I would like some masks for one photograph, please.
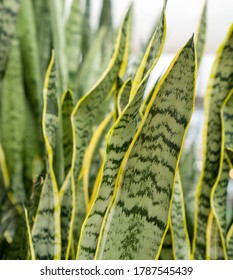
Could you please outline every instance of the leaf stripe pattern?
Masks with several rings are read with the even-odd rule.
[[[190,242],[187,229],[186,220],[184,201],[183,191],[179,172],[177,169],[176,175],[176,179],[174,187],[174,193],[172,201],[172,205],[170,217],[171,221],[171,228],[170,226],[172,236],[173,246],[174,258],[180,260],[185,260],[190,259],[191,255],[190,256],[191,252]]]
[[[25,117],[24,113],[25,101],[25,95],[22,76],[22,65],[20,51],[20,43],[15,37],[12,40],[11,48],[5,74],[3,80],[1,102],[1,126],[2,146],[5,153],[7,166],[10,178],[10,188],[16,201],[21,204],[25,199],[25,191],[23,181],[23,147],[25,124]]]
[[[113,195],[114,187],[115,182],[118,170],[125,153],[127,150],[132,140],[137,128],[137,118],[146,85],[149,75],[153,68],[148,70],[148,74],[141,83],[136,93],[121,114],[110,131],[107,138],[106,155],[107,153],[105,160],[103,174],[97,194],[96,198],[89,213],[88,214],[82,228],[82,233],[78,247],[77,258],[80,259],[93,259],[95,253],[99,235],[105,213]],[[161,30],[156,29],[157,36],[153,36],[146,53],[144,57],[152,56],[154,61],[157,61],[163,47],[165,38],[166,30],[165,20],[164,19],[165,15],[159,18],[164,24],[161,28]],[[159,49],[153,49],[153,42],[158,48]],[[152,67],[155,65],[152,62]],[[142,65],[143,69],[144,65]]]
[[[64,161],[65,175],[67,175],[71,167],[72,157],[73,138],[72,131],[71,116],[73,109],[74,106],[73,101],[73,96],[71,91],[67,90],[64,94],[62,98],[62,116],[63,136],[63,145]]]
[[[220,111],[223,101],[233,86],[233,62],[231,58],[233,51],[233,25],[232,25],[227,35],[226,39],[218,50],[217,56],[213,66],[209,84],[206,95],[205,104],[205,108],[206,114],[205,119],[204,130],[203,167],[196,193],[196,205],[194,229],[193,250],[193,255],[194,259],[204,259],[206,254],[206,229],[210,208],[210,193],[212,188],[216,181],[219,169],[220,160],[221,138],[221,122]]]
[[[107,213],[105,217],[106,221],[102,230],[98,245],[96,259],[152,259],[159,257],[162,242],[168,229],[168,225],[175,174],[185,133],[193,110],[196,73],[196,62],[193,36],[175,58],[160,82],[146,110],[145,115],[133,140],[128,150],[125,155],[119,170],[115,186],[115,192]],[[165,125],[169,126],[168,130]]]
[[[54,59],[54,52],[53,52],[46,76],[44,87],[44,102],[42,126],[47,155],[47,170],[43,186],[42,187],[40,199],[32,231],[32,238],[35,251],[36,259],[45,259],[49,260],[54,259],[60,259],[61,255],[61,244],[60,221],[60,210],[58,188],[53,168],[53,154],[55,147],[56,131],[58,123],[58,105],[57,100],[56,69],[56,65]]]
[[[13,38],[15,31],[16,22],[18,14],[18,12],[20,4],[20,0],[4,0],[2,4],[3,5],[1,11],[0,40],[0,82],[1,80],[3,75],[7,60],[12,38]]]

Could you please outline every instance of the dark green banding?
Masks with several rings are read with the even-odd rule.
[[[158,258],[160,254],[161,245],[166,233],[168,225],[175,174],[185,133],[193,111],[196,71],[196,62],[193,36],[176,57],[163,77],[152,97],[142,121],[122,162],[116,179],[114,196],[106,214],[99,241],[95,258],[100,259],[151,259]],[[155,113],[159,111],[160,117]],[[165,138],[167,143],[164,145]]]
[[[206,254],[206,229],[210,208],[210,196],[211,190],[216,182],[219,170],[220,164],[222,137],[221,133],[222,129],[221,120],[221,107],[224,100],[232,88],[233,86],[233,62],[232,58],[233,50],[233,26],[232,24],[225,40],[219,49],[213,66],[205,99],[205,110],[206,112],[204,130],[203,167],[197,190],[195,221],[193,245],[193,253],[194,259],[204,259]]]

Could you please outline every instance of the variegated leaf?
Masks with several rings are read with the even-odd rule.
[[[60,259],[61,253],[61,244],[60,221],[60,205],[59,201],[58,188],[53,168],[53,153],[55,148],[56,132],[58,121],[57,85],[56,84],[56,68],[54,59],[54,53],[53,51],[51,61],[48,68],[45,80],[44,89],[44,98],[43,117],[42,124],[43,132],[47,155],[47,163],[45,180],[42,187],[39,204],[32,231],[32,237],[36,259]]]
[[[178,170],[176,173],[176,179],[174,187],[174,193],[172,201],[172,205],[170,217],[171,221],[171,226],[170,228],[172,236],[172,243],[174,255],[174,258],[180,260],[186,260],[190,259],[191,250],[189,237],[187,229],[185,210],[183,191],[179,172]]]
[[[77,257],[79,259],[93,259],[96,251],[96,248],[101,228],[107,208],[111,200],[113,194],[115,182],[118,170],[122,160],[132,140],[137,128],[137,118],[145,88],[149,75],[155,64],[152,63],[147,76],[146,74],[136,92],[117,120],[107,136],[106,155],[103,169],[103,173],[95,200],[83,225],[82,232],[78,248]],[[164,19],[164,9],[163,14],[160,19],[163,24],[160,30],[156,29],[157,36],[153,36],[150,42],[145,55],[146,58],[150,56],[152,60],[157,61],[163,47],[166,31],[166,27]],[[148,60],[144,59],[141,66],[143,68],[137,72],[145,70],[144,60],[146,64]],[[157,45],[157,49],[153,49],[153,45]]]
[[[167,230],[171,204],[171,199],[177,166],[184,137],[193,109],[196,73],[195,54],[193,36],[175,58],[160,82],[146,110],[146,112],[129,148],[126,153],[119,169],[116,181],[114,195],[105,218],[106,221],[102,229],[97,249],[96,259],[153,259],[159,257],[162,242]]]
[[[222,138],[221,131],[222,129],[220,111],[223,101],[233,86],[233,81],[231,78],[233,74],[233,60],[231,59],[233,51],[233,26],[232,24],[225,40],[219,49],[213,66],[205,101],[205,107],[206,115],[204,127],[203,166],[197,189],[196,203],[195,222],[194,229],[193,250],[195,259],[204,259],[206,254],[206,229],[210,208],[210,194],[217,178],[220,165],[221,145]]]
[[[62,98],[62,115],[63,135],[63,148],[64,158],[65,176],[67,175],[70,169],[72,161],[72,157],[73,137],[72,133],[71,116],[74,107],[73,100],[73,96],[72,92],[69,90],[64,93],[64,94]]]
[[[14,37],[16,24],[17,17],[20,4],[20,0],[4,0],[2,4],[1,12],[0,39],[0,82],[4,73],[7,61],[12,38]]]

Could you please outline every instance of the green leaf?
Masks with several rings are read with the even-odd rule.
[[[107,116],[101,123],[95,131],[95,132],[92,137],[88,147],[87,148],[84,157],[82,169],[80,176],[80,180],[83,180],[85,196],[86,205],[89,205],[89,190],[92,186],[89,186],[89,179],[93,158],[96,153],[98,153],[100,146],[101,145],[106,132],[109,128],[109,125],[112,124],[113,114],[114,113],[109,113]]]
[[[37,38],[36,39],[38,45],[39,57],[41,72],[41,76],[43,80],[44,78],[46,73],[50,58],[51,54],[52,36],[52,30],[50,17],[50,13],[49,2],[51,1],[43,0],[34,0],[32,1],[33,7],[33,11],[35,16],[34,19],[35,19],[36,31]]]
[[[101,76],[102,73],[104,69],[103,67],[106,67],[106,65],[102,65],[102,46],[104,42],[106,33],[106,29],[100,29],[96,37],[92,42],[83,62],[76,81],[77,85],[77,92],[75,92],[75,98],[74,98],[76,102],[85,94],[89,91],[98,80]]]
[[[72,92],[69,90],[63,94],[62,101],[62,115],[63,135],[63,144],[64,158],[65,176],[67,175],[71,167],[72,157],[73,137],[72,133],[71,116],[72,111],[74,107],[73,101],[73,97]]]
[[[91,33],[90,21],[90,17],[91,1],[89,0],[85,0],[85,10],[83,19],[82,40],[82,52],[83,60],[85,60],[86,55],[88,50],[89,50],[91,38],[92,32]]]
[[[146,75],[134,95],[113,126],[107,136],[106,154],[102,178],[99,186],[95,200],[89,213],[83,225],[82,232],[78,248],[77,257],[79,259],[93,259],[94,255],[95,255],[99,234],[107,208],[111,200],[113,194],[115,181],[120,164],[132,140],[137,128],[137,118],[145,88],[149,75]],[[162,49],[163,47],[165,36],[165,23],[162,16],[161,19],[164,25],[159,31],[156,30],[158,36],[153,36],[152,41],[150,42],[145,56],[148,57],[150,53],[154,60],[157,61],[157,56],[162,52],[159,50],[154,51],[153,46],[154,41],[158,42],[158,48]],[[152,71],[153,63],[148,71],[148,73]],[[162,32],[162,40],[160,40],[161,36]],[[127,90],[126,86],[123,90]],[[121,95],[124,95],[123,91]]]
[[[112,13],[111,15],[112,7],[111,0],[103,0],[102,3],[102,7],[100,15],[99,24],[99,29],[104,26],[109,28],[111,29],[113,24],[112,23]]]
[[[80,0],[73,0],[70,13],[67,24],[66,25],[66,47],[67,65],[69,74],[69,78],[68,82],[69,88],[76,94],[76,87],[77,81],[75,80],[79,79],[78,75],[78,71],[81,60],[82,36],[82,22],[83,16],[81,10],[80,4]]]
[[[131,77],[124,82],[119,91],[119,93],[117,99],[117,104],[118,114],[119,116],[127,105],[129,101],[130,94],[132,86],[132,82]]]
[[[101,109],[101,105],[107,98],[109,94],[111,94],[112,90],[115,86],[119,72],[122,66],[125,50],[127,46],[127,33],[129,21],[129,12],[128,12],[119,31],[115,50],[111,60],[107,68],[97,83],[90,92],[81,99],[76,106],[72,114],[73,135],[74,135],[73,165],[72,166],[74,179],[76,186],[76,216],[80,218],[75,220],[78,222],[75,224],[76,234],[75,232],[76,239],[79,234],[79,230],[86,214],[85,207],[84,189],[83,182],[78,180],[82,166],[85,150],[89,142],[91,135],[91,131]]]
[[[22,77],[22,65],[18,39],[13,39],[6,70],[2,86],[1,121],[2,121],[1,126],[2,144],[6,157],[6,162],[10,178],[10,188],[17,202],[22,203],[25,198],[25,193],[23,179],[23,151],[25,124],[25,96]]]
[[[207,229],[207,233],[206,231],[207,236],[206,245],[206,259],[209,260],[222,260],[227,258],[226,253],[226,252],[224,249],[220,234],[219,227],[217,223],[214,215],[212,210],[211,210],[208,218]]]
[[[16,24],[17,17],[20,3],[20,0],[4,0],[2,4],[1,12],[0,31],[0,81],[1,81],[3,74],[4,74],[11,42],[14,36]]]
[[[207,227],[208,227],[210,231],[214,231],[213,237],[210,235],[207,236],[207,250],[207,257],[211,259],[227,259],[226,245],[227,223],[226,215],[227,209],[227,190],[229,178],[230,164],[229,159],[227,155],[227,146],[231,145],[232,137],[232,130],[233,124],[232,120],[233,90],[231,90],[224,101],[221,108],[222,132],[222,139],[220,155],[220,163],[218,176],[214,185],[211,191],[211,208],[212,210],[209,218]],[[218,246],[214,246],[217,242]]]
[[[157,22],[155,29],[155,31],[152,36],[149,43],[144,56],[143,57],[142,61],[136,73],[132,86],[131,94],[130,99],[134,95],[141,81],[146,77],[150,75],[152,69],[153,69],[157,62],[162,52],[162,48],[161,47],[164,43],[165,38],[166,34],[166,18],[165,13],[166,5],[167,1],[164,1],[164,5],[163,10],[158,21]]]
[[[197,61],[197,66],[199,69],[203,55],[206,43],[207,35],[207,0],[205,0],[204,6],[202,12],[198,27],[196,34],[196,43]]]
[[[190,243],[190,242],[187,229],[186,220],[184,201],[183,191],[182,187],[181,182],[179,171],[177,171],[176,174],[176,179],[174,187],[174,193],[172,201],[172,205],[170,217],[171,221],[171,226],[170,228],[172,236],[173,246],[174,258],[180,260],[186,260],[190,259],[191,250]]]
[[[60,259],[61,251],[60,215],[60,210],[58,188],[53,168],[53,152],[55,147],[56,131],[58,123],[58,105],[57,101],[56,68],[54,58],[54,53],[53,51],[51,61],[48,68],[44,86],[44,102],[42,126],[47,155],[47,167],[45,179],[42,188],[39,204],[32,231],[32,237],[36,259]]]
[[[73,234],[73,226],[75,215],[75,183],[72,174],[71,170],[70,170],[66,177],[66,178],[60,190],[59,197],[60,197],[61,211],[61,240],[62,244],[61,259],[69,259],[71,246],[73,239],[72,232]]]
[[[210,208],[210,194],[218,175],[220,165],[221,145],[222,138],[221,133],[222,128],[221,123],[221,116],[220,112],[223,101],[233,86],[233,81],[231,78],[233,74],[233,60],[231,59],[233,51],[233,24],[230,28],[225,40],[218,50],[216,59],[213,66],[205,99],[205,114],[203,158],[203,166],[197,189],[196,198],[196,206],[194,230],[193,249],[193,253],[194,259],[204,259],[206,254],[206,229]]]
[[[159,259],[160,260],[173,260],[174,258],[173,252],[172,237],[171,233],[170,228],[169,228],[166,233],[166,235],[163,241],[163,243],[160,254]]]
[[[227,234],[227,249],[228,259],[233,260],[233,224],[232,224]]]
[[[175,176],[175,172],[177,168],[183,141],[193,109],[196,74],[195,53],[193,36],[175,58],[160,82],[146,110],[146,112],[129,148],[126,153],[119,169],[115,187],[115,192],[107,213],[105,217],[106,221],[102,230],[98,246],[97,259],[152,259],[159,257],[161,246],[167,230],[171,205],[171,200]]]
[[[21,0],[21,3],[17,28],[17,34],[19,38],[22,56],[23,68],[23,75],[26,91],[26,93],[32,108],[33,108],[33,113],[37,123],[37,126],[41,127],[42,109],[42,95],[41,93],[43,89],[41,73],[40,69],[39,52],[38,48],[35,22],[31,0]],[[42,139],[42,131],[38,130],[40,131],[40,139]]]
[[[28,211],[25,207],[24,209],[25,217],[27,229],[28,237],[30,252],[30,258],[33,260],[37,259],[35,258],[35,254],[33,244],[31,232],[29,221],[28,215]]]
[[[58,93],[60,97],[64,91],[67,90],[68,81],[68,77],[67,64],[65,53],[66,53],[65,46],[65,29],[64,22],[62,14],[63,13],[62,8],[62,4],[60,0],[50,0],[49,3],[51,24],[52,30],[53,43],[53,47],[55,50],[56,54],[56,58],[58,78]]]

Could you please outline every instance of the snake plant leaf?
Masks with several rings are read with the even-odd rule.
[[[233,260],[233,224],[232,224],[227,234],[226,245],[227,243],[227,249],[228,259]]]
[[[86,56],[88,50],[89,50],[91,39],[91,33],[92,35],[90,24],[90,17],[91,1],[89,0],[85,0],[85,10],[83,20],[82,38],[82,54],[84,61]]]
[[[218,250],[223,251],[225,258],[227,258],[226,247],[226,239],[227,229],[226,216],[227,208],[226,210],[227,200],[227,190],[229,178],[230,164],[231,166],[229,159],[227,155],[227,150],[226,146],[230,144],[231,146],[232,135],[231,128],[233,125],[232,118],[232,114],[233,90],[231,90],[224,101],[221,108],[222,132],[222,139],[220,157],[220,162],[219,173],[215,183],[211,191],[211,204],[212,214],[214,217],[207,220],[211,222],[215,225],[208,225],[209,228],[217,226],[220,240],[218,243],[222,242],[222,250]],[[218,256],[218,251],[212,252],[212,241],[211,238],[209,242],[210,250],[209,248],[210,254],[209,252],[210,257]],[[215,230],[215,241],[217,238],[217,230]],[[208,236],[207,239],[211,237]]]
[[[41,70],[41,76],[43,80],[44,78],[46,73],[50,58],[51,54],[52,36],[52,29],[51,25],[50,14],[49,1],[45,0],[32,0],[34,16],[36,28],[36,32],[39,55],[40,66]]]
[[[26,101],[25,106],[25,126],[27,129],[26,128],[24,133],[23,150],[23,161],[24,171],[23,173],[26,196],[28,199],[31,195],[33,183],[35,178],[40,172],[43,167],[43,163],[42,162],[40,153],[41,149],[39,147],[41,143],[40,142],[38,138],[38,132],[37,134],[38,127],[36,123],[35,119],[33,116],[32,109],[28,101]]]
[[[147,47],[145,54],[137,71],[134,80],[133,78],[132,88],[130,96],[130,100],[137,90],[137,88],[142,80],[151,73],[151,69],[153,69],[157,62],[161,54],[162,50],[161,45],[165,44],[164,43],[164,36],[166,36],[166,18],[165,13],[167,1],[165,0],[163,10],[156,24],[155,31],[152,36]]]
[[[104,26],[109,27],[107,28],[112,28],[113,25],[112,20],[112,14],[111,16],[112,7],[111,0],[103,0],[102,7],[100,15],[99,24],[99,29]]]
[[[196,65],[194,41],[192,37],[177,55],[164,75],[159,84],[146,110],[146,112],[129,148],[126,153],[120,167],[116,181],[114,195],[105,218],[106,220],[99,239],[98,248],[96,256],[97,259],[152,259],[159,257],[162,243],[169,225],[169,218],[173,188],[175,177],[175,171],[177,168],[182,145],[187,128],[193,109],[196,74]]]
[[[105,63],[102,63],[102,46],[104,43],[105,38],[106,34],[106,30],[107,29],[104,28],[100,29],[95,39],[93,39],[92,43],[87,53],[86,52],[85,60],[83,61],[81,69],[79,70],[79,74],[77,80],[77,92],[75,92],[75,98],[74,96],[75,101],[78,101],[84,94],[90,90],[97,81],[101,75],[103,70],[106,66]]]
[[[103,140],[103,135],[104,137],[107,129],[108,131],[109,126],[110,125],[113,118],[113,114],[112,112],[108,114],[108,115],[101,123],[97,129],[96,129],[90,142],[89,145],[86,150],[84,157],[82,169],[80,176],[80,178],[83,178],[84,189],[85,195],[86,205],[89,205],[89,189],[91,188],[89,185],[89,175],[93,158],[94,156],[98,151],[102,141],[100,140]]]
[[[222,106],[222,110],[221,113],[222,119],[224,126],[224,136],[225,134],[224,142],[224,146],[225,148],[230,161],[231,161],[231,164],[233,164],[233,159],[232,155],[233,147],[232,142],[233,144],[233,133],[232,135],[233,128],[233,124],[232,120],[233,116],[232,112],[233,102],[233,90],[231,90],[224,102]]]
[[[25,101],[25,95],[22,76],[22,65],[18,40],[14,38],[11,45],[11,50],[9,54],[9,59],[3,81],[2,88],[1,118],[2,124],[1,130],[2,140],[2,146],[4,150],[6,158],[6,162],[10,178],[10,188],[17,202],[22,203],[25,198],[25,193],[23,181],[23,148],[25,124],[25,117],[24,113]]]
[[[209,260],[222,260],[227,258],[226,253],[226,251],[224,250],[220,234],[219,229],[219,227],[217,223],[214,215],[212,210],[211,209],[208,219],[207,228],[207,232],[206,251],[206,259]]]
[[[72,133],[71,116],[74,107],[73,100],[73,95],[71,91],[67,90],[64,94],[62,98],[62,115],[63,135],[63,143],[64,159],[65,175],[67,175],[70,169],[72,160],[72,155],[73,137]]]
[[[61,251],[61,259],[69,259],[71,250],[71,245],[73,241],[73,237],[72,235],[73,229],[73,225],[75,214],[75,183],[72,174],[71,170],[70,170],[66,177],[66,178],[61,188],[59,193],[61,208],[61,240],[62,244]]]
[[[174,260],[173,247],[172,237],[170,229],[170,227],[169,227],[166,233],[166,235],[163,241],[163,243],[160,254],[159,259],[160,260]]]
[[[78,71],[81,58],[81,54],[82,34],[82,22],[83,16],[81,11],[80,0],[73,0],[69,17],[66,26],[66,51],[67,61],[68,73],[69,77],[68,82],[69,88],[74,92],[76,92],[76,86],[77,82],[76,81],[78,78]]]
[[[186,220],[184,200],[183,191],[179,172],[178,170],[176,173],[176,179],[174,187],[174,193],[172,201],[171,213],[170,214],[171,224],[170,229],[171,231],[174,256],[175,259],[182,260],[186,260],[190,259],[191,255],[191,250],[189,237],[187,229]]]
[[[9,51],[12,39],[14,36],[17,18],[20,4],[20,0],[4,0],[2,4],[1,12],[0,39],[0,80],[1,80],[5,70]]]
[[[35,260],[36,258],[35,259],[35,254],[33,244],[31,231],[28,215],[28,211],[25,207],[24,210],[26,225],[27,229],[28,237],[30,252],[30,258],[31,260]]]
[[[55,147],[56,131],[58,123],[58,112],[56,76],[56,65],[54,59],[54,51],[52,54],[51,61],[48,68],[44,86],[44,102],[42,126],[47,155],[47,166],[45,179],[42,188],[39,204],[32,231],[32,237],[36,259],[60,259],[61,251],[60,217],[60,210],[58,189],[53,168],[53,152]]]
[[[80,217],[77,222],[81,224],[76,226],[77,229],[81,226],[82,222],[82,216],[84,219],[85,213],[85,205],[82,203],[85,202],[84,196],[84,188],[82,180],[78,182],[78,177],[80,173],[82,167],[85,150],[88,145],[91,135],[91,131],[97,117],[101,109],[100,105],[104,102],[115,86],[116,81],[123,62],[124,54],[127,44],[126,40],[129,20],[129,11],[126,16],[119,31],[116,45],[114,53],[110,62],[106,70],[103,75],[99,80],[92,90],[79,101],[74,110],[72,114],[73,136],[74,145],[73,156],[73,174],[76,186],[76,217]],[[79,234],[76,232],[76,237]],[[82,215],[78,212],[81,211]]]
[[[218,50],[216,59],[213,66],[205,100],[205,110],[206,112],[204,128],[203,166],[197,189],[196,198],[196,206],[193,245],[193,255],[195,259],[204,259],[206,254],[206,229],[210,208],[210,193],[212,188],[216,181],[218,174],[220,162],[220,154],[222,137],[221,136],[221,117],[220,111],[223,101],[226,97],[233,86],[233,81],[231,78],[233,74],[233,62],[231,58],[233,51],[233,24],[230,28],[225,40]]]
[[[129,101],[130,94],[132,86],[132,79],[130,78],[126,80],[121,87],[118,95],[117,102],[118,115],[120,115],[124,109],[127,105]]]
[[[227,190],[228,183],[229,177],[229,171],[230,169],[228,159],[226,153],[221,161],[220,166],[220,171],[216,183],[213,188],[211,194],[211,213],[210,213],[207,225],[207,254],[206,259],[227,259],[226,246],[226,236],[227,232],[226,219]]]
[[[211,192],[211,207],[212,211],[208,220],[208,224],[207,226],[210,232],[214,232],[213,237],[211,234],[207,236],[207,258],[214,259],[227,259],[226,244],[226,237],[227,231],[226,216],[227,208],[226,210],[227,200],[227,190],[229,178],[230,164],[231,166],[227,153],[227,145],[231,146],[232,134],[231,129],[233,125],[232,118],[232,114],[233,90],[231,90],[224,101],[221,108],[222,132],[222,141],[220,162],[219,173],[215,184]],[[214,246],[217,242],[219,246]],[[222,247],[220,250],[220,244]]]
[[[156,86],[157,86],[159,81],[162,76],[161,74],[155,82],[153,86],[147,95],[144,99],[140,108],[140,114],[142,118],[145,112],[146,108],[150,101],[152,96],[153,96],[153,92],[155,91]]]
[[[41,93],[43,88],[41,75],[40,68],[39,53],[36,36],[36,30],[35,21],[34,17],[32,4],[31,0],[21,0],[21,3],[17,28],[17,33],[19,37],[22,55],[24,80],[26,89],[27,96],[31,104],[35,118],[39,127],[41,127],[42,103],[42,95]],[[40,133],[40,138],[42,138],[42,130]]]
[[[115,182],[118,170],[122,160],[132,140],[137,128],[137,116],[149,75],[149,74],[145,76],[137,90],[137,91],[123,111],[108,134],[107,138],[106,153],[102,177],[96,197],[83,225],[77,253],[77,259],[93,259],[96,252],[96,250],[99,234],[107,208],[111,200],[113,194]],[[158,32],[157,37],[153,36],[147,50],[146,57],[150,54],[155,61],[157,61],[163,47],[166,33],[166,27],[164,17],[160,17],[164,25],[162,29],[154,32]],[[158,43],[156,52],[152,47],[155,40]],[[150,73],[154,66],[153,62],[150,69],[148,69],[148,73]],[[142,69],[144,69],[145,65],[141,65]],[[163,39],[160,41],[161,35]]]
[[[62,8],[62,4],[61,0],[51,0],[49,2],[50,14],[52,31],[53,43],[53,48],[54,48],[56,52],[58,79],[58,92],[60,97],[64,91],[67,90],[68,81],[68,77],[67,64],[65,53],[65,30],[64,21],[60,19],[63,18],[62,13],[63,13]]]
[[[197,66],[199,69],[203,55],[206,43],[207,33],[207,0],[206,0],[204,4],[204,5],[199,23],[197,31],[195,36],[196,38],[196,43],[197,61]]]

